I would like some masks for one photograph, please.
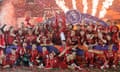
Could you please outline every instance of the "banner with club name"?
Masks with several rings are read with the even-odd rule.
[[[98,23],[104,26],[108,26],[107,23],[106,23],[100,19],[91,15],[82,13],[78,12],[80,11],[75,10],[71,10],[66,13],[66,17],[67,23],[74,24],[83,22],[82,21],[83,19],[86,24],[87,24],[91,22],[94,23],[92,24]]]
[[[81,13],[77,10],[72,10],[68,11],[65,15],[66,19],[65,17],[66,21],[66,24],[72,24],[81,23],[83,19],[86,24],[93,23],[94,24],[98,23],[104,26],[108,26],[108,24],[102,20],[94,16],[87,14]],[[56,19],[56,17],[51,17],[53,18],[49,18],[46,22],[48,23],[46,24],[53,22],[51,23],[55,23]],[[59,22],[60,21],[62,20],[61,16],[58,15],[62,15],[61,14],[57,15],[60,17],[57,18]]]

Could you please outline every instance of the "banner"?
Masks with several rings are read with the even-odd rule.
[[[84,20],[86,24],[88,24],[92,22],[94,24],[98,23],[104,26],[108,26],[109,25],[102,20],[98,18],[88,14],[84,14],[79,12],[80,11],[75,10],[71,10],[69,11],[65,14],[66,19],[65,17],[66,21],[66,24],[72,24],[81,23],[82,20]],[[56,17],[51,17],[53,18],[49,18],[46,22],[48,23],[50,21],[53,23],[55,23]],[[56,18],[58,19],[58,21],[62,19],[62,18],[63,17],[59,16],[61,14],[57,15],[60,17]]]
[[[93,23],[97,23],[98,21],[101,25],[105,26],[108,26],[107,23],[106,23],[103,21],[99,19],[98,18],[88,14],[84,14],[79,12],[80,11],[75,10],[71,10],[67,12],[66,15],[66,19],[68,24],[70,24],[81,23],[82,20],[84,20],[87,24],[91,22]]]

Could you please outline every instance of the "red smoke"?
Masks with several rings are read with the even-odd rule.
[[[13,2],[15,0],[5,0],[2,5],[0,13],[0,24],[8,24],[6,25],[10,26],[13,25],[11,26],[16,26],[16,19],[15,8]]]

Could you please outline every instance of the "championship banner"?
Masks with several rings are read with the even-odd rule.
[[[86,23],[87,24],[91,22],[94,23],[100,22],[99,23],[104,26],[108,26],[107,23],[106,23],[103,21],[99,19],[98,18],[88,14],[84,14],[79,12],[80,11],[75,10],[71,10],[67,12],[66,15],[66,19],[68,24],[71,24],[80,23],[83,19]]]
[[[92,22],[94,25],[94,23],[98,23],[104,26],[108,26],[109,25],[100,19],[91,15],[87,14],[80,13],[79,11],[75,10],[71,10],[69,11],[65,14],[66,19],[65,17],[66,21],[66,24],[72,24],[81,23],[82,20],[84,20],[86,24],[88,24]],[[49,23],[50,22],[55,23],[56,17],[51,17],[53,18],[50,18],[45,22]],[[59,13],[57,20],[58,18],[58,21],[62,20],[62,17]]]

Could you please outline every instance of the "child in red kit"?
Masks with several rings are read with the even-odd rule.
[[[45,66],[46,69],[49,69],[57,67],[57,61],[58,61],[56,57],[55,58],[55,54],[56,53],[52,52],[47,56],[45,64]]]
[[[12,67],[14,66],[18,57],[16,52],[16,48],[12,48],[11,51],[11,53],[7,55],[5,59],[4,60],[3,64],[3,68]]]
[[[49,53],[46,47],[42,47],[41,60],[40,58],[41,62],[41,65],[40,63],[39,68],[44,68],[45,65],[46,67],[46,60],[48,56]]]
[[[27,43],[23,43],[22,46],[23,47],[18,47],[17,52],[18,58],[16,64],[17,65],[22,65],[20,63],[22,62],[23,65],[24,63],[23,64],[24,59],[23,59],[25,54],[27,53],[26,46],[27,48]]]
[[[30,66],[37,65],[38,53],[37,49],[35,48],[37,48],[35,43],[34,45],[33,43],[32,48],[30,52]]]

